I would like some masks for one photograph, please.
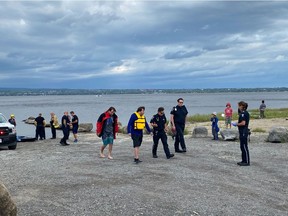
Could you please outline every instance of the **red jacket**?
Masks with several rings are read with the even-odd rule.
[[[103,113],[99,116],[99,117],[96,124],[96,134],[100,137],[102,136],[103,132],[103,126],[105,123],[107,119],[111,117],[109,113],[107,112]],[[114,139],[116,139],[116,133],[117,133],[119,128],[118,125],[118,117],[115,113],[112,115],[113,119],[113,131]]]

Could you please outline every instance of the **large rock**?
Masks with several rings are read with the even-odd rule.
[[[79,125],[78,132],[90,132],[93,128],[93,124],[91,123],[80,123]]]
[[[195,127],[193,130],[192,135],[193,138],[204,138],[208,136],[208,129],[206,127],[200,126],[199,127]]]
[[[22,121],[25,122],[27,124],[34,124],[35,118],[36,117],[30,117]]]
[[[223,140],[229,141],[233,141],[234,140],[239,139],[239,134],[238,130],[228,129],[221,129],[220,134],[222,136]]]
[[[17,214],[17,208],[8,191],[4,184],[0,181],[0,215],[3,216],[16,216]]]
[[[283,127],[273,127],[269,132],[269,134],[267,140],[268,142],[277,143],[283,143],[288,142],[288,132],[287,128]]]

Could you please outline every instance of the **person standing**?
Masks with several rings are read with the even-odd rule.
[[[176,133],[174,146],[175,148],[175,152],[180,153],[186,152],[186,147],[184,137],[184,132],[186,120],[188,112],[184,104],[184,99],[182,98],[177,99],[178,105],[174,107],[170,113],[171,114],[170,119],[172,126],[172,130],[177,132]],[[182,150],[179,149],[179,143],[180,143]]]
[[[213,140],[218,140],[218,134],[219,130],[218,123],[217,113],[215,111],[214,113],[213,111],[212,116],[210,120],[212,123],[212,130]]]
[[[68,115],[68,111],[65,111],[63,116],[62,117],[61,122],[61,126],[63,133],[63,137],[60,142],[60,144],[64,146],[69,145],[67,142],[67,141],[69,137],[70,124],[70,120]]]
[[[150,122],[150,123],[153,128],[153,143],[152,154],[153,158],[158,158],[157,154],[157,150],[159,141],[160,138],[162,143],[163,144],[163,148],[167,159],[174,157],[174,154],[171,154],[169,148],[167,141],[167,137],[166,133],[168,130],[167,120],[164,112],[164,108],[163,107],[159,107],[158,109],[158,113],[153,116]]]
[[[10,115],[10,119],[8,120],[10,124],[14,125],[16,128],[16,121],[15,116],[16,115],[12,114]]]
[[[248,129],[250,117],[249,113],[247,112],[248,104],[243,101],[238,102],[238,106],[241,112],[239,116],[238,123],[235,122],[231,124],[234,126],[238,126],[240,143],[240,147],[242,155],[242,161],[237,163],[240,166],[250,166],[250,159],[248,145],[248,139],[249,131]]]
[[[56,139],[56,128],[59,128],[59,124],[57,116],[56,117],[55,113],[51,112],[50,114],[51,118],[50,120],[50,124],[52,136],[51,140],[52,139]]]
[[[36,117],[34,123],[36,127],[36,133],[35,137],[37,141],[39,136],[41,141],[42,140],[46,138],[45,135],[45,127],[46,123],[44,118],[42,117],[42,113],[39,113],[38,117]]]
[[[98,137],[102,137],[103,144],[100,149],[100,157],[105,159],[104,150],[107,146],[108,144],[108,159],[113,159],[112,154],[113,142],[115,138],[116,140],[116,134],[118,131],[118,116],[114,113],[116,113],[116,109],[114,107],[110,107],[107,111],[101,114],[97,120],[96,131]]]
[[[128,123],[127,130],[128,133],[131,137],[133,141],[134,153],[134,162],[137,164],[141,162],[142,162],[139,158],[139,149],[142,143],[143,137],[143,130],[145,127],[147,131],[151,134],[151,131],[149,126],[144,115],[145,111],[145,107],[143,106],[142,106],[138,108],[136,112],[132,114],[130,118]]]
[[[231,107],[231,104],[229,103],[227,103],[226,106],[224,113],[225,113],[225,122],[226,128],[228,128],[228,124],[230,129],[231,129],[231,125],[232,119],[233,111]]]
[[[73,112],[75,111],[71,111],[70,113],[72,117],[72,123],[71,121],[72,127],[72,131],[74,138],[74,143],[77,143],[78,141],[78,134],[79,120],[78,116]]]
[[[261,119],[265,118],[265,114],[264,114],[266,107],[265,102],[263,99],[262,102],[260,105],[259,109],[260,113],[260,117]]]

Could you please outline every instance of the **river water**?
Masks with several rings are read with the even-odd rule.
[[[248,109],[254,109],[259,107],[261,100],[265,100],[266,108],[284,108],[288,107],[288,96],[287,92],[245,92],[241,93],[198,93],[176,94],[152,94],[100,95],[90,95],[48,96],[0,96],[0,112],[4,114],[7,118],[13,113],[16,117],[17,123],[17,131],[18,135],[34,136],[35,130],[34,126],[25,124],[21,121],[31,116],[36,117],[41,112],[48,123],[50,116],[50,112],[54,112],[60,120],[64,111],[69,111],[73,110],[78,117],[81,123],[93,123],[95,131],[95,124],[99,115],[111,106],[115,107],[120,121],[123,125],[127,125],[130,115],[136,111],[137,107],[142,106],[146,106],[146,118],[150,119],[153,114],[157,113],[157,108],[163,106],[166,112],[166,116],[169,116],[170,110],[177,104],[176,100],[180,97],[184,98],[184,103],[189,111],[189,115],[197,114],[206,114],[214,112],[223,113],[226,103],[230,102],[234,111],[237,111],[237,102],[243,100],[249,104]],[[49,131],[47,136],[50,137]]]

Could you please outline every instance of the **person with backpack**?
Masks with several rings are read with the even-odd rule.
[[[116,109],[114,107],[110,107],[107,111],[101,114],[97,120],[96,131],[98,137],[102,137],[103,144],[100,149],[100,155],[101,159],[106,157],[104,154],[104,150],[108,145],[108,159],[112,160],[113,159],[112,154],[113,142],[115,138],[116,140],[116,132],[117,134],[119,128],[118,125],[118,116],[114,113],[116,113]]]

